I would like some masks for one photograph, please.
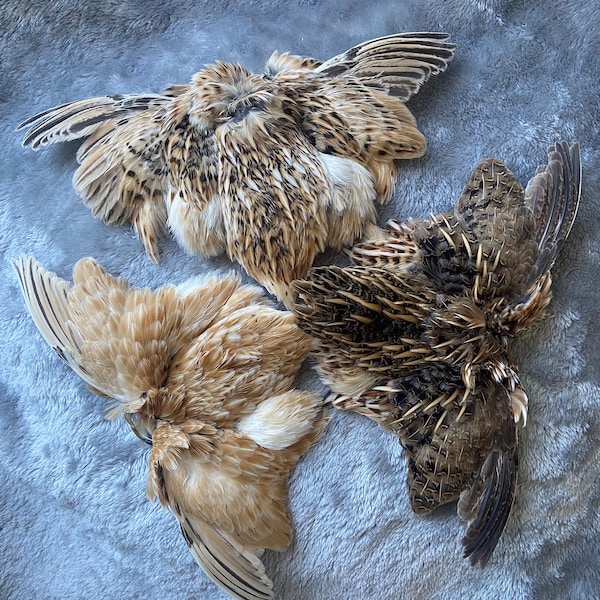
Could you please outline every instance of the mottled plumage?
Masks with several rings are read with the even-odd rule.
[[[475,564],[486,565],[503,530],[511,508],[516,486],[518,428],[526,421],[527,399],[508,349],[508,340],[543,316],[551,297],[551,268],[560,247],[570,232],[580,197],[580,147],[559,143],[548,149],[548,164],[540,167],[524,191],[506,165],[492,158],[479,164],[452,212],[408,222],[391,222],[384,239],[357,244],[350,255],[356,266],[311,268],[307,280],[295,284],[302,300],[296,307],[300,327],[317,339],[315,354],[317,369],[334,393],[333,405],[365,414],[398,436],[406,454],[408,491],[413,510],[426,514],[441,504],[458,499],[458,514],[469,523],[463,542],[465,555]]]
[[[169,285],[154,291],[130,287],[124,280],[112,277],[94,259],[83,259],[74,266],[73,285],[48,272],[32,258],[23,257],[15,264],[28,308],[44,339],[99,395],[113,399],[109,417],[125,416],[136,435],[152,446],[146,492],[175,514],[190,550],[207,575],[237,599],[272,598],[272,585],[259,558],[263,548],[283,550],[291,543],[292,527],[287,502],[287,478],[303,453],[317,440],[326,422],[319,395],[290,388],[311,346],[310,338],[298,329],[291,313],[279,311],[266,304],[257,287],[241,286],[237,277],[197,278],[176,287]]]
[[[35,149],[59,141],[87,138],[78,151],[74,187],[95,216],[110,224],[132,223],[152,260],[158,261],[158,238],[163,227],[168,226],[180,245],[191,253],[209,256],[225,252],[271,292],[291,306],[290,282],[304,275],[320,251],[353,243],[360,235],[376,235],[376,201],[386,202],[392,194],[399,160],[423,155],[426,143],[405,103],[429,77],[445,70],[455,48],[443,33],[409,33],[389,36],[366,42],[323,63],[314,59],[274,53],[261,74],[254,74],[240,65],[218,62],[195,75],[189,85],[174,86],[161,94],[105,96],[63,105],[38,114],[20,125],[29,128],[22,143]]]

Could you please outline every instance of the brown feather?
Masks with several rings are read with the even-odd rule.
[[[408,468],[407,483],[411,505],[416,513],[426,513],[447,502],[458,500],[458,514],[469,523],[462,545],[472,564],[486,565],[509,518],[516,487],[518,426],[527,420],[527,397],[518,379],[518,370],[508,351],[508,339],[542,318],[551,296],[551,267],[556,253],[570,231],[580,197],[580,148],[560,142],[548,149],[548,164],[538,171],[524,191],[508,168],[498,160],[485,160],[476,168],[452,212],[406,222],[391,222],[381,239],[360,243],[349,253],[356,267],[313,267],[306,279],[293,284],[301,297],[294,309],[300,326],[315,338],[316,369],[334,393],[333,406],[365,414],[396,435],[404,448]]]
[[[240,65],[218,62],[197,73],[189,84],[174,86],[157,95],[106,96],[62,105],[28,119],[20,127],[28,127],[23,143],[35,148],[55,142],[88,137],[76,155],[80,165],[73,180],[76,190],[97,217],[110,224],[132,223],[150,258],[158,262],[160,234],[167,225],[180,245],[190,253],[210,256],[224,252],[243,265],[247,272],[290,307],[295,298],[289,283],[306,274],[316,255],[327,247],[341,248],[377,230],[376,203],[388,201],[393,191],[400,160],[423,155],[426,142],[404,102],[431,76],[444,71],[452,57],[455,45],[448,43],[446,33],[407,33],[370,40],[324,63],[313,58],[274,53],[261,74],[253,74]]]
[[[191,552],[210,578],[235,597],[245,599],[272,598],[272,586],[258,557],[264,548],[283,551],[289,544],[293,530],[287,502],[289,475],[300,458],[319,437],[326,423],[321,399],[314,393],[291,389],[299,368],[312,346],[310,338],[297,328],[293,314],[276,310],[264,301],[257,288],[242,286],[236,276],[195,278],[179,286],[166,286],[154,291],[130,287],[126,281],[111,276],[94,259],[83,259],[75,265],[72,285],[49,273],[35,259],[22,257],[15,265],[29,311],[44,338],[92,388],[113,401],[109,418],[124,413],[135,434],[152,446],[148,471],[147,492],[175,514]]]

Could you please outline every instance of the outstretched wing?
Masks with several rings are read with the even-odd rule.
[[[459,367],[438,362],[392,382],[388,387],[396,389],[389,395],[388,404],[397,406],[396,418],[390,427],[398,435],[405,452],[408,469],[407,485],[412,508],[418,513],[428,513],[440,505],[460,498],[458,505],[458,515],[469,523],[463,542],[466,556],[470,557],[472,564],[486,564],[496,545],[508,519],[514,497],[517,471],[517,449],[516,428],[509,392],[501,383],[494,382],[489,374],[481,374],[473,391],[466,393]]]
[[[129,356],[127,349],[127,333],[124,329],[119,337],[117,321],[124,311],[129,289],[125,281],[110,277],[93,259],[83,259],[74,266],[74,275],[80,279],[72,285],[45,270],[40,263],[29,257],[23,257],[15,265],[27,306],[36,325],[48,343],[67,364],[86,381],[93,391],[105,396],[125,402],[136,402],[144,391],[131,387],[131,377],[135,375],[128,361],[132,358],[137,366],[141,357]],[[129,350],[134,354],[135,347],[129,342]],[[122,362],[119,369],[115,365]]]
[[[483,161],[473,172],[452,214],[439,214],[427,220],[418,219],[406,222],[390,221],[381,239],[361,242],[352,249],[349,256],[356,265],[388,267],[398,273],[418,271],[425,271],[433,282],[445,289],[456,285],[471,289],[477,298],[486,296],[505,297],[508,302],[526,303],[531,290],[544,287],[540,279],[550,268],[561,245],[568,235],[576,214],[580,195],[581,166],[578,144],[571,147],[561,141],[548,149],[548,165],[540,167],[524,191],[510,170],[501,161],[490,159]]]
[[[371,40],[358,45],[328,60],[316,68],[316,71],[331,77],[346,76],[356,77],[364,83],[381,87],[404,102],[417,92],[430,76],[443,72],[452,58],[455,45],[447,42],[448,34],[431,32],[429,33],[408,33],[391,35]]]
[[[180,86],[162,94],[104,96],[66,104],[41,113],[22,123],[20,127],[30,127],[22,143],[36,149],[47,144],[88,137],[76,155],[80,166],[74,175],[73,184],[76,191],[95,216],[107,224],[118,225],[131,222],[151,259],[158,262],[158,240],[167,221],[165,205],[167,165],[163,148],[168,135],[161,126],[161,114],[173,101],[174,97],[183,93],[185,86]]]
[[[149,111],[153,112],[157,109],[170,103],[174,95],[181,93],[174,88],[170,94],[167,90],[164,94],[139,94],[102,96],[64,104],[48,109],[25,120],[17,128],[18,130],[27,128],[22,144],[36,150],[50,144],[83,138],[89,136],[100,128],[109,123],[116,127],[122,119],[127,120],[137,113]]]
[[[74,285],[69,284],[44,268],[32,258],[22,257],[15,265],[27,306],[37,327],[51,347],[98,393],[119,401],[131,411],[145,392],[154,387],[159,387],[164,380],[172,358],[180,347],[202,332],[220,312],[223,305],[239,285],[239,281],[234,277],[198,282],[188,288],[169,286],[153,291],[130,288],[125,281],[111,276],[93,259],[81,259],[73,269]]]
[[[291,523],[286,505],[287,487],[285,480],[289,474],[289,468],[284,473],[279,469],[278,460],[281,454],[261,448],[249,438],[242,438],[230,430],[218,429],[203,436],[201,431],[191,437],[184,433],[179,426],[164,425],[155,429],[152,435],[152,452],[149,465],[147,490],[150,497],[157,497],[163,506],[170,509],[179,521],[182,534],[193,556],[209,578],[236,598],[247,600],[267,599],[272,597],[272,585],[259,558],[263,548],[284,549],[290,543]],[[210,461],[200,459],[207,447],[209,452]]]
[[[323,417],[321,399],[315,394],[291,390],[279,396],[266,399],[258,409],[240,422],[240,429],[235,433],[224,428],[210,438],[218,446],[212,454],[213,464],[198,461],[194,446],[188,456],[174,452],[180,459],[177,469],[171,470],[152,460],[149,475],[149,494],[156,494],[163,505],[168,505],[180,522],[182,533],[194,557],[209,577],[236,598],[251,600],[272,598],[272,585],[259,558],[264,547],[283,551],[290,543],[292,528],[287,502],[288,493],[287,478],[299,459],[320,436],[327,422]],[[153,453],[160,454],[160,428],[153,434]],[[224,435],[225,442],[214,439]],[[178,496],[183,488],[187,490],[183,496]],[[215,495],[207,498],[207,490]]]
[[[474,245],[472,252],[476,254],[481,244],[482,259],[494,260],[494,254],[499,253],[499,267],[495,270],[503,279],[502,290],[496,290],[497,294],[503,293],[509,298],[518,298],[550,269],[559,247],[568,235],[576,214],[580,195],[581,164],[578,144],[569,147],[564,141],[548,148],[548,164],[538,168],[536,175],[531,179],[525,192],[507,167],[501,161],[489,159],[481,163],[473,173],[455,208],[455,214],[466,235]]]
[[[189,419],[184,426],[163,422],[152,432],[152,451],[149,463],[147,491],[150,498],[157,497],[161,504],[172,511],[179,521],[182,533],[195,559],[209,577],[235,597],[246,600],[272,598],[272,585],[259,558],[263,548],[283,550],[290,544],[291,523],[287,502],[287,479],[298,458],[318,437],[321,427],[313,421],[315,426],[284,453],[261,447],[250,438],[230,429],[222,429]],[[307,398],[314,403],[314,394]],[[194,407],[189,406],[192,415]]]
[[[548,148],[548,164],[538,167],[536,174],[529,182],[525,190],[525,203],[534,214],[534,229],[533,236],[539,248],[539,255],[524,286],[531,285],[551,268],[557,253],[570,232],[578,209],[581,190],[581,161],[579,144],[569,145],[563,141],[556,143]]]
[[[301,92],[294,98],[301,110],[301,126],[304,136],[320,152],[354,160],[368,169],[374,180],[374,189],[380,202],[386,202],[393,193],[397,172],[397,160],[415,158],[424,154],[427,141],[418,129],[414,118],[408,109],[399,99],[356,79],[346,78],[325,79],[316,91]]]
[[[386,202],[392,195],[397,173],[397,160],[422,156],[426,147],[426,140],[418,129],[414,118],[404,103],[432,75],[444,70],[452,56],[454,45],[446,43],[447,34],[409,34],[391,35],[363,43],[313,69],[281,69],[273,78],[284,87],[286,94],[294,93],[294,99],[300,108],[302,133],[320,152],[355,160],[367,168],[374,178],[374,188],[380,202]]]

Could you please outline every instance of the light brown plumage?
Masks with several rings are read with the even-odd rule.
[[[137,435],[152,446],[149,461],[147,493],[174,513],[193,555],[210,578],[238,599],[272,598],[272,585],[259,558],[263,548],[282,550],[290,544],[292,528],[287,502],[287,478],[300,457],[318,438],[326,422],[322,414],[322,400],[313,393],[290,388],[311,346],[310,338],[296,327],[293,315],[270,307],[256,287],[242,286],[236,277],[194,279],[179,286],[166,286],[155,291],[131,288],[124,280],[112,277],[94,259],[83,259],[74,266],[72,285],[46,270],[32,258],[22,257],[15,265],[28,309],[45,340],[88,384],[91,390],[112,400],[109,418],[123,414]]]
[[[580,198],[580,148],[561,142],[548,149],[548,164],[540,167],[524,191],[507,167],[498,160],[486,160],[478,166],[452,212],[409,222],[392,222],[384,239],[358,244],[350,254],[356,266],[311,268],[307,280],[295,283],[303,301],[296,306],[300,326],[318,340],[315,355],[318,371],[334,392],[334,406],[367,415],[398,436],[405,451],[408,470],[407,482],[411,506],[417,513],[427,513],[444,503],[458,499],[458,514],[469,523],[463,542],[464,552],[474,564],[486,565],[499,539],[511,509],[516,486],[518,425],[527,419],[527,399],[508,349],[508,339],[542,318],[551,297],[551,266],[572,225]]]
[[[423,155],[426,143],[405,103],[429,77],[445,70],[455,48],[442,33],[409,33],[389,36],[366,42],[323,63],[314,59],[273,53],[262,74],[253,74],[241,66],[219,62],[196,74],[190,84],[175,86],[158,95],[107,96],[71,103],[41,113],[19,125],[28,128],[23,143],[35,149],[56,142],[88,137],[78,151],[79,168],[74,176],[74,188],[97,217],[110,224],[132,223],[152,260],[157,261],[160,230],[167,224],[181,246],[192,253],[208,256],[226,251],[231,259],[239,261],[250,274],[289,306],[293,303],[289,283],[307,272],[315,256],[327,246],[340,247],[377,231],[375,201],[384,202],[392,195],[399,160]]]

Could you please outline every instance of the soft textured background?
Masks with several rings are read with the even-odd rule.
[[[510,520],[487,569],[474,571],[462,558],[459,543],[465,527],[451,506],[426,519],[412,515],[405,492],[405,469],[398,442],[363,417],[336,413],[321,443],[305,457],[292,480],[291,499],[296,525],[295,543],[286,553],[265,553],[265,562],[280,599],[293,600],[420,598],[591,598],[600,596],[600,494],[599,229],[600,9],[597,3],[574,0],[522,0],[224,1],[166,0],[39,1],[4,0],[0,12],[0,264],[2,284],[0,302],[0,597],[18,600],[226,598],[195,565],[171,515],[144,497],[147,449],[122,423],[103,420],[104,405],[49,351],[25,310],[9,260],[23,252],[32,253],[49,268],[68,278],[77,259],[92,254],[112,272],[143,286],[180,282],[201,270],[230,268],[225,258],[207,263],[185,255],[171,240],[165,241],[161,266],[151,264],[129,229],[110,228],[93,219],[71,188],[77,144],[60,145],[37,154],[21,147],[16,124],[36,112],[63,102],[113,92],[159,91],[165,85],[188,81],[193,73],[216,58],[241,62],[258,70],[274,48],[326,59],[363,40],[400,31],[447,30],[459,47],[447,73],[432,80],[410,105],[430,142],[426,157],[403,165],[394,201],[382,211],[382,218],[420,216],[451,207],[474,165],[487,156],[502,158],[524,183],[545,158],[545,146],[559,138],[581,142],[584,167],[582,204],[571,235],[555,267],[555,297],[546,320],[513,344],[532,409],[520,449],[521,469],[517,498]],[[321,390],[309,371],[301,383]]]

